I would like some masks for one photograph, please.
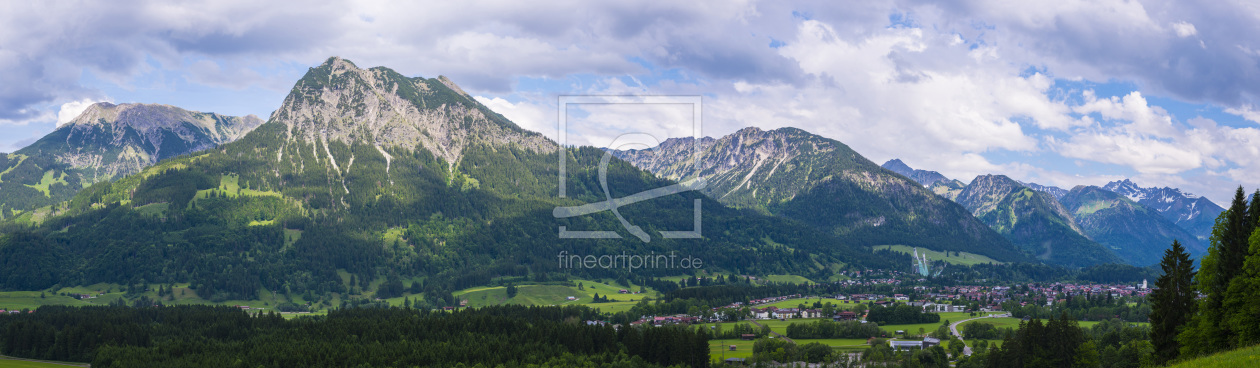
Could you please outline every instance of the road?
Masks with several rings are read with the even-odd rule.
[[[964,340],[963,339],[957,328],[961,324],[970,321],[987,318],[994,318],[1009,317],[1009,314],[1001,314],[999,315],[987,315],[985,316],[972,318],[952,323],[950,326],[950,330],[952,334],[960,340]],[[966,346],[964,349],[964,355],[968,356],[972,355],[972,350],[970,346]]]

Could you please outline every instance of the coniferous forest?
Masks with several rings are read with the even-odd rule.
[[[709,363],[708,335],[679,327],[614,328],[606,324],[587,324],[598,316],[586,307],[541,307],[507,306],[449,312],[396,308],[348,308],[330,312],[326,317],[286,320],[273,313],[253,315],[234,307],[178,306],[170,307],[43,307],[36,313],[0,317],[0,354],[29,358],[91,362],[93,367],[320,367],[513,366],[560,367],[590,366],[639,367],[671,366],[702,367]]]

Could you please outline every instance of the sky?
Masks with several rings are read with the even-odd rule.
[[[355,1],[263,2],[233,1],[9,2],[0,3],[0,153],[17,150],[69,121],[90,104],[100,101],[162,103],[199,111],[268,117],[307,69],[337,55],[364,67],[387,66],[411,77],[447,76],[478,100],[524,127],[557,139],[558,97],[581,95],[700,96],[703,104],[701,135],[718,137],[746,127],[769,129],[793,126],[843,142],[877,164],[898,157],[914,168],[933,170],[966,182],[981,174],[1004,174],[1023,181],[1068,188],[1130,178],[1141,186],[1175,186],[1225,205],[1239,184],[1253,191],[1260,183],[1260,36],[1260,1],[911,1],[533,2],[511,1],[411,2]],[[677,124],[689,111],[666,107],[642,113],[606,108],[586,112],[567,143],[605,145],[610,134]]]

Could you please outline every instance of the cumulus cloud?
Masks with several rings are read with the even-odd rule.
[[[1256,123],[1260,123],[1260,111],[1254,105],[1246,104],[1239,107],[1227,108],[1223,109],[1227,113],[1239,116],[1245,119]]]
[[[477,101],[512,121],[522,128],[541,133],[556,141],[557,124],[556,126],[557,109],[554,103],[549,104],[524,101],[513,103],[501,97],[495,97],[473,96]]]
[[[314,65],[335,54],[365,66],[386,65],[410,76],[448,76],[489,106],[529,129],[551,134],[556,115],[554,96],[522,95],[517,84],[524,78],[596,81],[572,86],[579,93],[705,95],[705,135],[721,135],[749,125],[770,128],[794,125],[845,142],[876,162],[899,156],[963,180],[983,173],[1009,172],[1059,185],[1078,179],[1090,183],[1107,178],[1049,171],[986,158],[997,152],[1020,157],[1047,155],[1126,166],[1153,181],[1172,183],[1194,169],[1219,180],[1253,180],[1260,159],[1246,148],[1224,149],[1230,145],[1260,146],[1250,130],[1196,120],[1180,121],[1148,100],[1153,96],[1221,106],[1226,112],[1260,123],[1260,70],[1255,67],[1260,51],[1260,11],[1245,2],[1199,3],[1115,0],[959,1],[882,0],[837,6],[832,2],[570,2],[530,3],[510,1],[412,3],[332,0],[282,4],[238,0],[218,1],[193,7],[141,0],[125,5],[86,2],[7,2],[0,4],[0,114],[0,123],[61,120],[62,111],[104,94],[79,85],[84,73],[123,85],[148,73],[172,73],[191,83],[236,90],[260,86],[281,91],[293,82],[268,71],[286,65]],[[1098,97],[1091,91],[1054,91],[1055,79],[1132,82],[1140,91],[1115,97]],[[634,77],[670,75],[644,84]]]
[[[82,99],[84,100],[73,101],[62,104],[57,114],[56,125],[58,127],[70,122],[77,117],[90,106],[99,102],[112,102],[108,100]]]

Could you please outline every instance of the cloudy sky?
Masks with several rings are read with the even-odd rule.
[[[172,1],[138,2],[122,5],[97,2],[6,2],[0,5],[0,153],[20,149],[96,101],[162,103],[202,111],[267,117],[307,69],[336,54],[364,67],[387,66],[410,76],[448,76],[479,100],[529,129],[557,137],[557,97],[563,95],[698,95],[703,97],[703,135],[720,136],[751,125],[762,128],[797,127],[844,142],[876,163],[899,157],[913,167],[934,170],[965,181],[984,173],[1003,173],[1020,180],[1065,187],[1131,178],[1143,186],[1176,186],[1225,204],[1235,186],[1260,186],[1260,3],[1253,1],[1013,1],[627,2],[472,2],[392,3],[368,1],[303,2],[289,6],[259,5],[253,0],[199,3]],[[616,109],[583,116],[608,116],[605,127],[586,127],[587,131],[617,132],[646,124],[613,117]],[[601,136],[574,134],[571,142],[600,144]],[[655,122],[666,125],[672,112],[657,110]]]

